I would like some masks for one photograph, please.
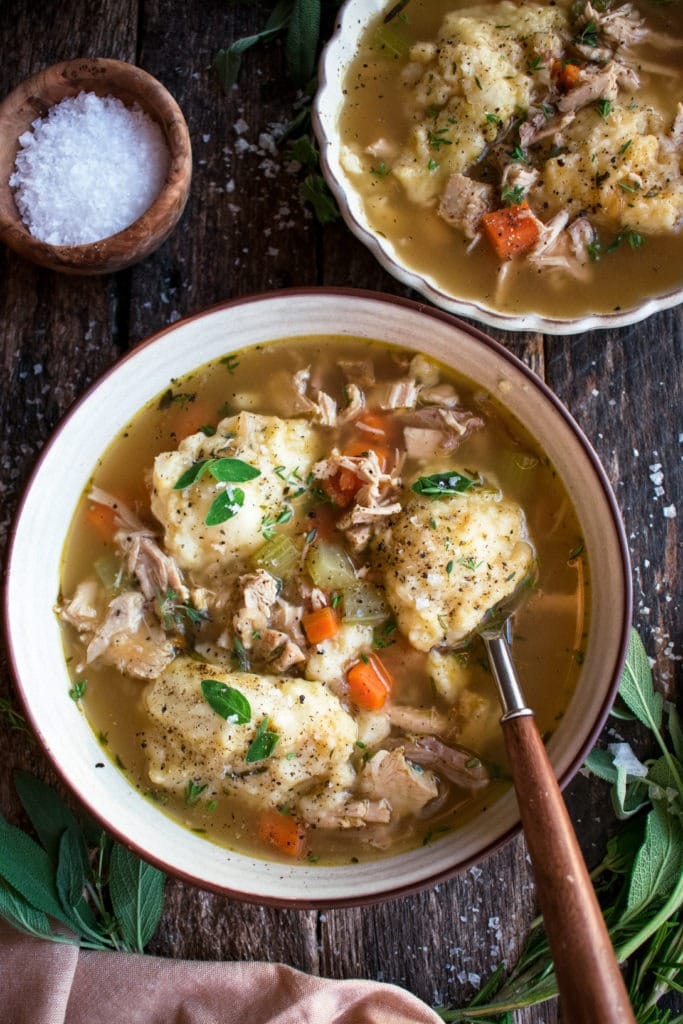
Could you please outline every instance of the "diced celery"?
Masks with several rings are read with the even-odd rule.
[[[342,596],[343,604],[343,621],[374,625],[378,625],[386,621],[391,616],[391,611],[382,593],[374,584],[359,580],[353,586],[343,590]]]
[[[255,567],[264,569],[274,576],[282,578],[295,569],[302,553],[291,538],[282,534],[276,534],[257,549],[252,556],[252,562]]]
[[[346,551],[339,545],[324,541],[320,541],[310,547],[306,556],[305,566],[315,586],[328,591],[332,590],[341,591],[355,583],[356,577],[354,565]]]
[[[386,55],[394,59],[406,57],[410,49],[410,42],[401,32],[383,23],[376,32],[373,41],[376,48],[384,51]]]
[[[100,557],[94,564],[94,568],[96,573],[107,592],[114,593],[118,592],[121,588],[123,573],[123,568],[120,559],[113,554]]]

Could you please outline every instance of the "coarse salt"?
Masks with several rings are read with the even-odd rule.
[[[112,96],[99,97],[93,93],[83,92],[53,105],[45,118],[34,121],[30,130],[19,136],[20,147],[9,183],[15,190],[15,201],[22,219],[34,237],[53,245],[80,245],[104,239],[128,227],[146,211],[161,191],[168,170],[169,153],[160,128],[138,105],[129,108]]]

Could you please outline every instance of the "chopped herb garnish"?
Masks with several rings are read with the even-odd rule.
[[[596,108],[597,112],[602,119],[606,119],[611,113],[613,109],[612,101],[606,98],[601,98],[596,103]]]
[[[516,145],[510,150],[508,154],[513,162],[528,163],[528,158],[524,150],[520,145]]]
[[[355,744],[355,745],[361,749],[365,749],[366,748],[366,744],[362,741],[361,740],[357,740]]]
[[[457,560],[458,564],[463,566],[472,572],[476,572],[483,564],[483,560],[478,562],[471,556],[469,557],[462,557]]]
[[[199,427],[199,432],[203,433],[205,436],[210,437],[216,435],[216,427],[210,424],[206,424]]]
[[[446,574],[450,576],[454,567],[454,562],[455,561],[451,560],[447,563],[446,568]]]
[[[194,806],[199,802],[201,795],[207,788],[207,783],[201,785],[189,779],[184,790],[184,804],[189,807]]]
[[[179,601],[179,594],[173,589],[169,587],[163,595],[157,591],[157,606],[163,627],[168,632],[175,630],[181,632],[186,621],[196,627],[209,619],[208,611],[197,609],[190,601],[184,602]]]
[[[69,691],[69,696],[74,702],[78,702],[84,696],[87,686],[87,682],[84,678],[80,680],[76,681]]]
[[[537,71],[545,69],[546,65],[542,63],[543,58],[541,56],[537,56],[528,62],[527,67],[527,71],[532,72]]]
[[[597,47],[599,38],[597,26],[594,20],[589,20],[577,34],[574,38],[574,43],[578,45],[583,45],[593,48]]]
[[[476,75],[474,78],[475,83],[480,90],[483,90],[483,87],[478,77]]]
[[[218,715],[228,721],[238,724],[247,724],[251,719],[251,708],[248,700],[240,691],[222,682],[212,679],[206,679],[201,681],[201,689],[205,700]]]
[[[628,193],[637,193],[640,189],[640,185],[636,181],[628,182],[622,181],[618,183],[618,187],[622,190]]]
[[[254,763],[266,759],[270,757],[279,740],[279,734],[269,731],[268,727],[270,719],[267,715],[262,720],[258,726],[256,734],[247,751],[245,758],[246,763]]]
[[[394,620],[390,620],[380,627],[376,627],[373,631],[373,647],[376,649],[383,649],[392,645],[395,641],[394,633],[397,631],[397,625]]]
[[[624,155],[632,145],[632,139],[627,139],[622,145],[619,150],[620,155]]]
[[[227,371],[232,375],[238,367],[240,361],[236,356],[231,354],[224,357],[219,360],[219,363],[226,366]]]
[[[521,204],[524,198],[525,191],[523,186],[518,185],[511,188],[507,186],[503,187],[501,194],[502,201],[508,206]]]
[[[235,634],[233,641],[233,646],[232,657],[239,667],[240,671],[246,672],[249,671],[250,665],[248,655],[243,643],[238,635]]]
[[[390,173],[390,169],[386,165],[384,161],[381,161],[377,167],[370,167],[370,173],[378,177],[382,178],[386,176]]]
[[[206,811],[210,813],[214,811],[218,805],[217,800],[213,799],[206,802]]]
[[[240,459],[226,457],[195,462],[190,468],[181,475],[173,486],[173,490],[182,490],[196,483],[208,472],[216,481],[233,483],[244,482],[254,479],[261,475],[261,471]]]
[[[183,408],[190,402],[195,400],[197,394],[193,393],[175,393],[169,388],[162,396],[158,404],[158,409],[163,410],[170,407],[174,403]]]
[[[291,507],[285,506],[277,516],[265,516],[262,523],[262,534],[265,539],[271,539],[274,535],[276,526],[289,522],[293,516],[293,511]]]
[[[452,145],[452,140],[443,137],[448,130],[447,126],[433,131],[428,129],[427,132],[427,141],[430,147],[438,151],[443,145]]]
[[[487,113],[485,116],[488,123],[498,126],[502,123],[501,118],[497,115],[493,113]]]
[[[335,609],[341,604],[342,600],[342,596],[337,593],[332,593],[330,600],[331,608]]]
[[[440,164],[434,159],[430,159],[428,162],[427,167],[430,172],[432,172],[439,168]]]
[[[415,493],[435,498],[442,496],[463,493],[476,484],[475,480],[467,477],[455,471],[434,474],[430,476],[421,477],[410,487]]]
[[[580,542],[569,554],[569,561],[572,561],[576,559],[583,553],[584,549],[584,543]]]

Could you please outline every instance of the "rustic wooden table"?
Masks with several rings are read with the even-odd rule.
[[[290,116],[296,95],[285,79],[281,47],[276,43],[247,55],[239,85],[226,97],[209,69],[216,49],[263,24],[266,12],[255,5],[232,7],[223,0],[188,3],[184,0],[17,0],[0,5],[0,97],[44,65],[79,56],[107,56],[135,62],[156,76],[176,95],[190,126],[196,167],[189,205],[177,231],[156,254],[131,270],[112,276],[76,279],[36,269],[7,250],[0,251],[0,320],[2,324],[1,477],[3,546],[22,487],[44,443],[67,408],[99,374],[142,338],[174,320],[231,297],[297,285],[348,285],[405,294],[340,223],[321,229],[299,201],[299,180],[274,142]],[[403,985],[431,1004],[462,1002],[502,959],[514,960],[535,912],[534,889],[521,837],[475,868],[439,888],[368,909],[297,913],[244,905],[170,881],[164,917],[151,949],[167,957],[280,960],[317,975],[382,979]],[[677,503],[683,513],[680,416],[683,385],[682,319],[680,306],[628,328],[562,338],[491,331],[549,383],[593,442],[615,487],[631,546],[636,599],[635,618],[662,688],[672,694],[681,651],[681,563],[677,519],[664,517],[663,508]],[[580,776],[568,789],[568,802],[589,862],[600,858],[612,818],[605,786]],[[2,721],[0,751],[0,809],[13,820],[21,821],[12,783],[13,771],[22,767],[49,779],[51,772],[37,747]],[[554,1005],[520,1014],[523,1024],[553,1024],[558,1018]],[[11,681],[6,667],[0,678],[0,696],[11,700]]]

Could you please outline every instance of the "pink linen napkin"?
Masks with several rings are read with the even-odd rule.
[[[77,947],[27,938],[0,921],[0,1020],[5,1024],[442,1024],[438,1015],[419,999],[397,986],[363,980],[336,981],[310,976],[282,964],[179,961],[121,953],[79,951]]]

